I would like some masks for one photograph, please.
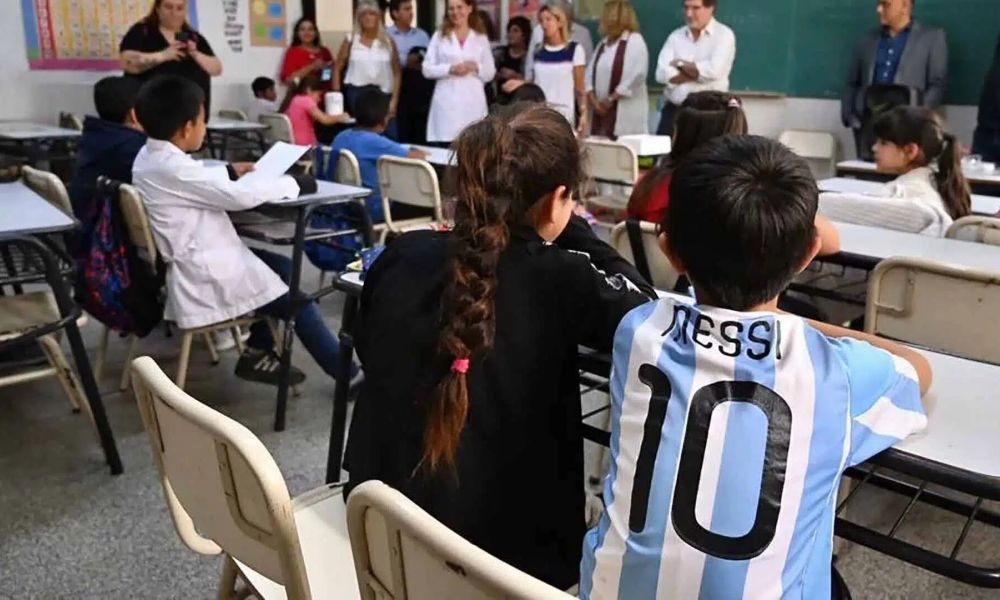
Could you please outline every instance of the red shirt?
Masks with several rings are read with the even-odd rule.
[[[662,223],[669,203],[669,188],[672,177],[672,173],[664,177],[654,189],[650,198],[643,210],[637,214],[629,210],[628,216],[632,218],[639,218],[640,220],[658,224]]]
[[[333,57],[329,49],[325,47],[313,48],[308,48],[304,46],[290,46],[286,52],[281,68],[279,77],[281,82],[287,82],[292,76],[292,74],[310,64],[317,59],[321,59],[325,63],[329,63],[333,61]],[[309,74],[321,77],[321,72],[317,70]]]

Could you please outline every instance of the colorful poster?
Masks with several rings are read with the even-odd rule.
[[[20,0],[29,68],[33,70],[120,70],[118,47],[121,40],[130,27],[147,15],[152,4],[151,0]],[[188,0],[189,20],[193,27],[197,28],[195,0]]]
[[[250,41],[252,46],[271,47],[283,47],[287,45],[286,35],[287,23],[286,0],[250,0]]]

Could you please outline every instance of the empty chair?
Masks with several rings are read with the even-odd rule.
[[[957,267],[914,258],[889,258],[878,264],[869,279],[865,324],[867,332],[971,359],[1000,364],[1000,328],[996,318],[1000,311],[1000,271],[992,272]],[[962,314],[956,318],[956,311]]]
[[[68,215],[73,216],[72,206],[65,186],[60,178],[51,172],[41,170],[28,166],[22,166],[22,175],[24,182],[28,187]]]
[[[385,218],[386,229],[383,233],[383,241],[388,232],[399,234],[409,230],[420,228],[436,228],[445,225],[439,182],[435,169],[425,160],[384,156],[377,161],[377,167]],[[407,219],[393,219],[389,202],[426,209],[431,213],[427,216]]]
[[[348,527],[362,599],[423,600],[453,599],[476,600],[515,598],[529,600],[566,600],[574,597],[527,574],[491,555],[466,540],[432,517],[401,493],[378,481],[368,481],[354,489],[348,499],[347,508]]]
[[[955,221],[946,233],[946,237],[956,239],[1000,246],[1000,218],[979,216],[968,216]]]
[[[217,115],[221,118],[229,119],[239,121],[247,121],[248,119],[247,113],[245,111],[237,109],[220,109]]]
[[[240,575],[259,599],[352,599],[359,598],[340,487],[326,485],[291,500],[284,478],[267,449],[249,429],[192,397],[174,385],[150,357],[141,357],[132,363],[134,391],[174,526],[183,543],[198,554],[215,555],[226,554],[218,598],[231,598]]]
[[[591,176],[599,184],[596,190],[585,197],[584,202],[588,209],[597,208],[623,212],[627,206],[631,188],[638,180],[638,159],[634,150],[625,144],[603,140],[587,139],[585,144],[590,165]]]
[[[73,113],[67,112],[60,112],[58,118],[59,126],[66,129],[71,129],[77,131],[83,131],[83,123],[79,116]]]
[[[628,230],[629,221],[616,224],[611,233],[610,243],[620,255],[637,267],[640,273],[646,277],[655,288],[667,291],[674,290],[679,276],[659,247],[657,226],[653,223],[641,221],[635,221],[640,240],[633,239]]]
[[[827,131],[801,130],[786,130],[779,136],[779,141],[799,156],[805,159],[817,180],[832,177],[836,172],[837,140],[833,134]]]
[[[264,113],[259,116],[259,122],[269,127],[268,138],[270,142],[282,141],[288,143],[294,143],[294,139],[293,132],[290,120],[286,115],[279,113]]]

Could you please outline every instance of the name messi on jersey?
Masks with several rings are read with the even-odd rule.
[[[745,354],[750,359],[761,360],[774,353],[777,360],[781,360],[781,323],[776,317],[764,317],[748,323],[732,320],[728,320],[717,323],[710,316],[696,312],[691,306],[676,304],[674,308],[671,324],[662,332],[661,337],[673,336],[673,340],[681,344],[696,344],[706,349],[715,349],[723,355],[732,358]]]

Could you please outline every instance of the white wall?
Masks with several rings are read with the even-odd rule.
[[[83,114],[93,114],[92,87],[94,82],[114,72],[80,71],[28,71],[20,5],[18,1],[13,13],[0,20],[0,120],[29,119],[53,123],[59,110]],[[263,75],[276,78],[285,48],[259,48],[250,46],[248,8],[249,2],[242,0],[238,1],[238,22],[245,24],[242,34],[242,53],[233,53],[223,34],[225,19],[222,2],[218,0],[201,0],[197,3],[199,30],[206,36],[223,65],[223,75],[213,80],[213,110],[220,108],[242,108],[249,104],[251,95],[249,84],[255,77]],[[286,0],[290,27],[301,15],[301,3],[297,0]]]

